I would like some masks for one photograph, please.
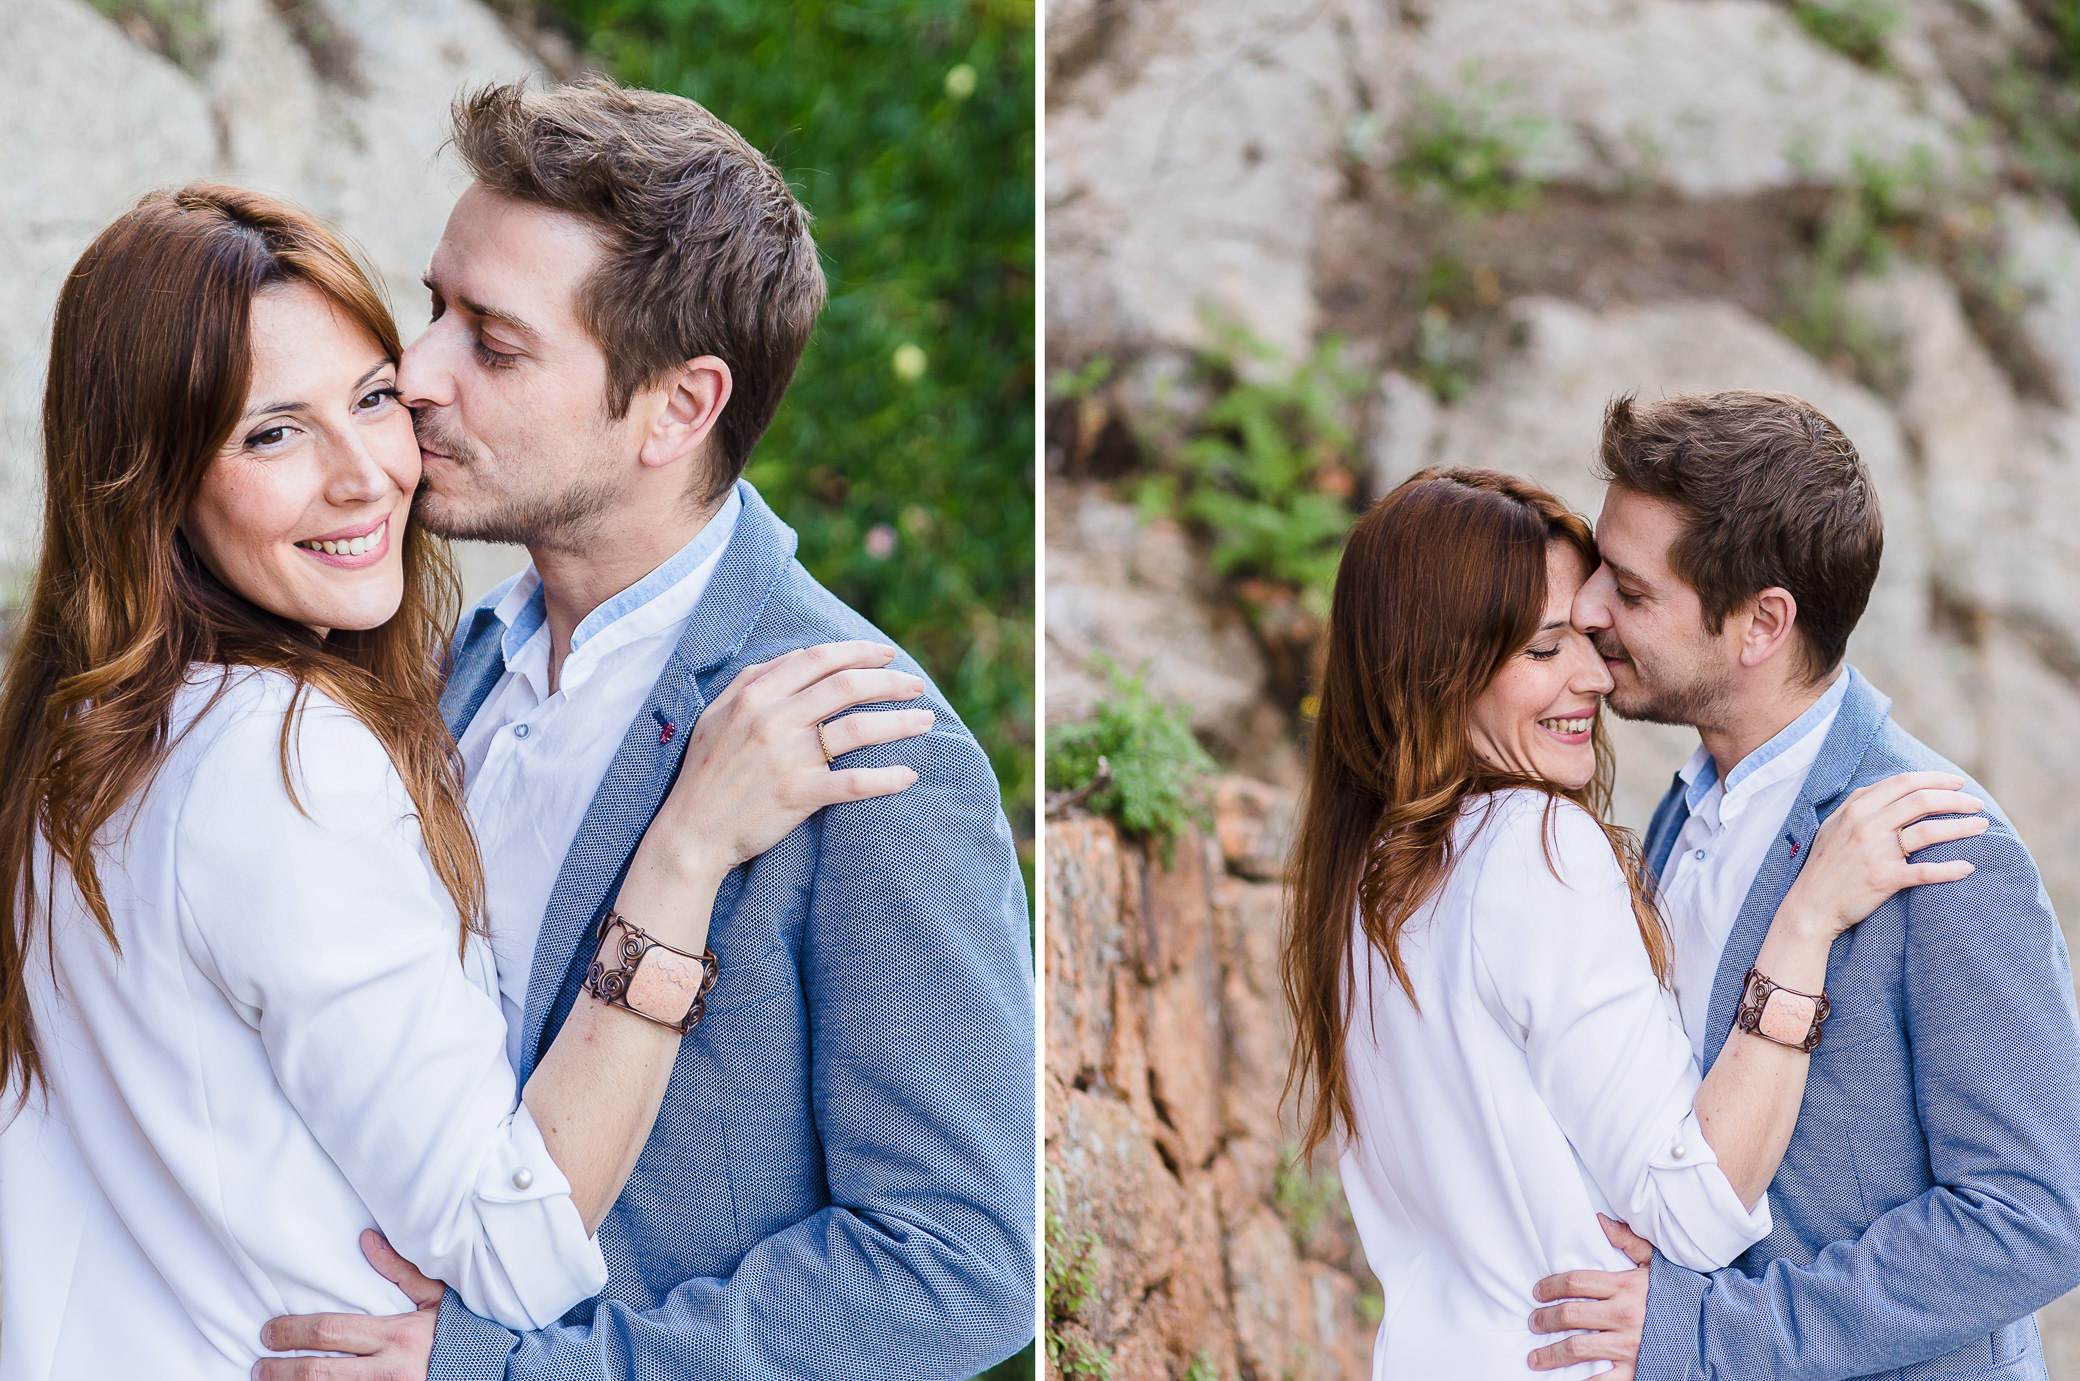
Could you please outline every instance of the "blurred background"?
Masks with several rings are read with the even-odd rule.
[[[1034,795],[1033,12],[1031,0],[801,0],[571,0],[566,4],[463,0],[5,0],[0,9],[0,369],[0,631],[33,566],[40,505],[36,427],[52,304],[63,275],[94,233],[148,187],[206,175],[283,194],[341,225],[381,268],[407,341],[425,324],[427,295],[417,281],[461,183],[454,159],[437,157],[448,100],[464,85],[534,73],[564,79],[585,68],[701,100],[775,159],[813,215],[832,295],[793,386],[747,475],[801,537],[800,558],[813,574],[919,656],[989,751],[1029,868]],[[461,543],[471,598],[525,563],[519,550]]]
[[[1874,471],[1888,524],[1884,571],[1849,656],[1892,699],[1900,722],[1983,780],[2030,843],[2070,935],[2080,904],[2080,453],[2080,4],[2071,0],[1087,0],[1045,5],[1047,907],[1049,1345],[1064,1376],[1365,1376],[1381,1302],[1350,1231],[1332,1165],[1293,1165],[1291,1109],[1279,1113],[1288,1037],[1276,975],[1280,886],[1329,584],[1345,530],[1364,505],[1424,464],[1476,464],[1533,475],[1593,517],[1601,497],[1589,473],[1602,409],[1611,396],[1758,387],[1803,394],[1842,425]],[[1682,730],[1618,725],[1619,821],[1638,827],[1696,740]],[[2080,1299],[2040,1315],[2054,1378],[2080,1378]]]
[[[213,176],[287,196],[344,227],[379,267],[408,341],[427,320],[421,274],[462,181],[453,158],[439,157],[449,99],[463,86],[530,75],[557,80],[587,69],[699,99],[776,160],[811,213],[832,291],[815,337],[747,475],[801,538],[799,557],[814,575],[919,657],[989,752],[1030,877],[1034,813],[1034,14],[1031,0],[571,0],[564,4],[463,0],[0,0],[0,555],[0,643],[36,560],[41,466],[36,427],[52,309],[62,277],[94,234],[148,187]],[[471,599],[525,563],[519,549],[459,543]],[[1031,1349],[1000,1372],[1031,1375]]]

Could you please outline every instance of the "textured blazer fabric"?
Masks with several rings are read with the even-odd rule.
[[[1967,858],[1976,869],[1966,880],[1901,892],[1833,944],[1825,984],[1834,1008],[1812,1059],[1795,1133],[1769,1193],[1774,1230],[1726,1270],[1700,1275],[1655,1256],[1638,1374],[1643,1381],[1859,1378],[2043,1378],[2033,1311],[2080,1284],[2080,1032],[2066,947],[2030,856],[1991,797],[1974,783],[1993,823],[1985,835],[1923,849],[1915,861]],[[1712,993],[1707,1068],[1730,1029],[1743,978],[1821,823],[1851,791],[1902,771],[1957,770],[1889,720],[1889,702],[1853,670],[1845,702],[1731,933]],[[1685,819],[1680,780],[1658,809],[1647,840],[1648,861],[1658,874]]]
[[[1035,1292],[1035,1003],[1024,890],[996,782],[981,749],[934,687],[921,700],[938,718],[925,737],[855,751],[846,766],[911,765],[921,780],[897,796],[830,806],[728,879],[718,899],[709,941],[722,970],[701,1025],[685,1038],[654,1131],[598,1236],[611,1274],[605,1291],[549,1329],[519,1335],[469,1313],[451,1292],[442,1306],[430,1378],[967,1378],[1011,1354],[1031,1338]],[[597,791],[555,885],[534,956],[525,1016],[523,1083],[578,998],[591,932],[670,785],[700,710],[743,669],[794,648],[841,639],[890,640],[817,584],[793,558],[795,534],[742,482],[743,514],[709,588]],[[459,734],[502,672],[495,590],[459,629],[443,708]]]

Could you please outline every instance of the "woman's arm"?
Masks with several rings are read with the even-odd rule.
[[[1989,824],[1979,800],[1963,793],[1964,779],[1943,772],[1896,775],[1852,793],[1819,829],[1806,864],[1773,919],[1754,968],[1781,987],[1803,994],[1819,994],[1824,986],[1828,956],[1834,940],[1903,888],[1962,879],[1972,868],[1963,860],[1912,864],[1906,854],[1934,844],[1979,835]],[[1700,1126],[1731,1186],[1750,1210],[1763,1197],[1794,1132],[1810,1055],[1734,1026],[1693,1102]],[[1794,1028],[1811,1013],[1808,1001],[1778,997]]]
[[[805,648],[746,670],[702,713],[689,739],[679,778],[636,852],[614,905],[617,912],[664,944],[698,955],[705,946],[712,904],[727,872],[770,847],[825,805],[897,793],[917,780],[910,768],[835,769],[825,761],[816,725],[860,704],[909,700],[923,693],[921,679],[886,667],[894,649],[858,641]],[[582,995],[528,1082],[523,1095],[591,1233],[616,1201],[650,1131],[677,1056],[679,1034],[642,1017]],[[929,709],[850,714],[822,730],[831,755],[927,732],[934,720]]]

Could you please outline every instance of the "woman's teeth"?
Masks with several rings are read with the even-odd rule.
[[[364,536],[341,541],[305,541],[294,544],[304,549],[345,556],[358,556],[379,548],[387,531],[387,521],[374,531]]]
[[[1537,722],[1542,726],[1560,735],[1570,735],[1588,732],[1594,722],[1592,717],[1561,719],[1543,719]]]

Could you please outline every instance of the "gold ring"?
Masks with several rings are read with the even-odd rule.
[[[827,767],[833,765],[834,759],[824,739],[823,732],[826,725],[820,721],[816,726],[816,735],[819,747],[825,758]]]
[[[1896,838],[1902,854],[1903,862],[1910,862],[1910,851],[1904,841],[1904,829],[1907,827],[1903,826],[1896,831]]]

